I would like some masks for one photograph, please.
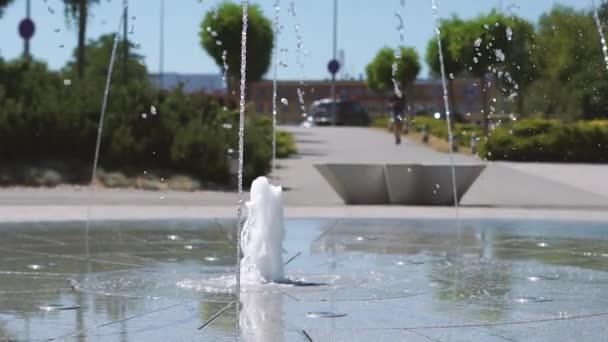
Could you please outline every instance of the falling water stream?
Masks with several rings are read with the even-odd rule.
[[[97,133],[93,164],[91,174],[91,178],[89,186],[89,194],[90,198],[87,207],[85,233],[85,250],[87,255],[87,259],[90,259],[89,254],[89,235],[91,216],[91,208],[95,190],[95,182],[97,175],[98,162],[99,158],[104,121],[109,95],[117,48],[120,34],[123,24],[123,19],[126,19],[128,11],[128,4],[127,0],[123,0],[123,12],[119,21],[119,25],[114,37],[113,45],[109,65],[103,97]]]
[[[240,72],[241,76],[240,83],[239,122],[239,149],[238,172],[238,197],[237,224],[236,269],[236,287],[235,291],[236,295],[236,322],[235,326],[236,332],[236,338],[238,341],[240,334],[240,324],[239,320],[240,308],[240,297],[241,277],[240,273],[241,247],[241,233],[243,225],[243,211],[244,207],[243,196],[243,170],[244,152],[245,114],[246,104],[245,100],[246,88],[247,52],[248,9],[249,5],[248,0],[242,0],[242,22],[241,45],[241,59]]]
[[[300,26],[297,19],[297,14],[295,6],[295,1],[291,0],[289,10],[295,22],[294,28],[294,32],[296,36],[296,62],[301,72],[299,84],[301,85],[297,89],[297,97],[300,107],[302,113],[302,117],[306,118],[308,116],[305,104],[305,91],[302,89],[307,86],[304,80],[304,66],[302,54],[304,48],[303,39],[300,30]],[[307,55],[306,51],[304,51],[304,55]]]
[[[273,105],[272,113],[273,117],[272,122],[273,122],[272,151],[272,175],[276,170],[276,137],[277,115],[277,69],[279,61],[278,60],[278,37],[280,33],[279,21],[280,9],[280,0],[275,0],[274,5],[274,17],[273,22],[274,38],[275,44],[274,48],[273,79],[273,93],[272,97]]]
[[[599,34],[601,39],[600,41],[602,45],[602,51],[604,55],[604,60],[606,64],[606,68],[608,69],[608,47],[605,35],[603,30],[603,26],[599,15],[598,7],[596,1],[597,0],[592,0],[593,12],[593,14],[598,31]]]
[[[404,33],[404,20],[402,16],[401,11],[396,11],[395,15],[398,21],[397,29],[399,33],[400,40],[400,44],[395,48],[394,52],[394,56],[395,60],[392,65],[392,80],[395,94],[400,98],[404,97],[403,96],[399,82],[397,79],[398,64],[397,62],[401,57],[401,48],[404,43],[405,38]],[[403,11],[405,8],[405,0],[401,0],[401,7]]]
[[[454,205],[456,209],[456,215],[459,216],[459,209],[458,196],[456,182],[456,168],[454,162],[454,157],[453,134],[451,122],[451,114],[449,108],[449,102],[447,82],[445,68],[441,35],[439,17],[439,12],[437,4],[437,0],[432,0],[432,7],[435,24],[435,31],[437,39],[440,65],[441,65],[441,76],[443,91],[443,98],[446,115],[446,120],[448,132],[449,154],[450,163],[451,167],[452,187],[454,199]]]

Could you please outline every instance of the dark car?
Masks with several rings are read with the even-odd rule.
[[[335,108],[335,115],[332,117],[332,101],[328,99],[317,101],[311,106],[311,114],[313,122],[317,125],[355,126],[369,126],[371,122],[371,118],[367,112],[357,101],[338,100],[334,102]]]

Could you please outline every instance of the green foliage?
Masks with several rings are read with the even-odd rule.
[[[450,19],[443,19],[440,24],[440,35],[442,42],[444,62],[445,70],[446,74],[452,74],[459,77],[465,71],[465,62],[462,57],[463,48],[460,48],[463,37],[459,35],[464,24],[462,20],[455,16]],[[432,73],[436,76],[441,75],[441,68],[437,38],[433,38],[427,45],[426,58],[426,62]]]
[[[430,135],[438,137],[447,141],[448,139],[448,131],[446,121],[443,119],[437,119],[425,116],[417,116],[412,125],[413,129],[420,132],[424,126],[427,129]],[[470,146],[472,136],[477,137],[483,136],[483,129],[474,123],[455,123],[453,130],[454,138],[458,140],[459,145],[466,146]]]
[[[522,113],[524,91],[537,76],[536,70],[530,56],[534,43],[534,27],[528,22],[515,16],[505,16],[495,11],[486,15],[482,15],[472,20],[463,21],[456,17],[441,22],[440,28],[446,73],[465,77],[470,76],[480,79],[485,79],[490,73],[505,96],[514,98],[516,93],[518,111]],[[437,76],[440,72],[437,41],[435,37],[428,43],[426,60],[432,72]],[[485,96],[483,102],[484,111],[488,112],[488,106]],[[483,97],[485,92],[481,91]]]
[[[163,94],[160,98],[149,82],[145,68],[138,63],[140,57],[131,53],[127,64],[129,77],[122,83],[122,68],[116,68],[105,119],[100,156],[100,166],[107,170],[120,170],[128,176],[139,174],[144,170],[162,170],[168,175],[177,173],[192,176],[204,183],[224,184],[230,177],[226,151],[238,148],[238,113],[224,110],[212,99],[206,96],[185,94],[182,88]],[[113,39],[106,35],[86,47],[90,60],[85,71],[85,80],[71,80],[71,85],[65,86],[63,81],[75,75],[75,63],[71,62],[60,72],[49,71],[45,64],[37,62],[3,62],[0,58],[0,160],[6,163],[34,165],[41,160],[60,160],[72,166],[88,165],[92,163],[106,73],[107,62]],[[271,123],[269,119],[254,115],[248,115],[246,125],[245,184],[269,171],[271,156]],[[278,146],[279,151],[290,151],[289,139],[281,135]],[[125,184],[117,177],[108,177],[108,184]],[[1,171],[11,180],[14,173]],[[156,114],[152,113],[151,106],[155,107]]]
[[[538,47],[535,51],[534,58],[538,71],[543,76],[530,88],[531,100],[526,106],[528,111],[542,113],[553,118],[559,118],[571,121],[583,119],[607,118],[608,108],[608,79],[598,31],[591,14],[587,12],[574,10],[562,7],[556,7],[549,13],[541,17],[537,35]]]
[[[14,0],[0,0],[0,18],[2,17],[4,10],[4,8],[8,7]]]
[[[77,19],[78,23],[78,33],[77,60],[77,75],[79,79],[83,79],[86,60],[86,32],[89,13],[89,6],[99,2],[99,0],[63,0],[64,4],[66,19]]]
[[[293,155],[298,153],[296,144],[295,139],[292,133],[282,130],[278,130],[276,140],[276,157],[280,159],[281,158],[287,158]]]
[[[608,161],[608,120],[582,121],[574,123],[564,123],[560,121],[535,118],[518,121],[511,125],[504,126],[494,130],[485,143],[480,146],[480,155],[490,160],[574,162],[596,163]]]
[[[421,68],[418,56],[414,48],[401,47],[401,58],[396,60],[395,51],[388,47],[383,47],[377,54],[371,63],[366,66],[367,81],[369,88],[380,94],[385,94],[393,90],[392,71],[392,64],[396,61],[397,65],[397,70],[395,78],[403,88],[409,88],[417,78]]]
[[[240,79],[241,53],[242,13],[242,6],[232,3],[224,2],[215,10],[207,12],[201,25],[200,36],[202,46],[205,50],[214,60],[219,67],[224,70],[223,54],[226,50],[226,63],[228,67],[228,72],[231,79],[230,86]],[[248,13],[247,50],[252,53],[247,53],[247,82],[251,83],[260,80],[270,66],[272,53],[274,46],[274,35],[271,21],[264,16],[260,8],[256,5],[250,5]]]

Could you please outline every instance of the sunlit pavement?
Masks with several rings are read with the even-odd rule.
[[[283,186],[285,205],[289,207],[344,207],[343,202],[314,168],[315,163],[346,163],[375,164],[398,163],[449,164],[448,154],[438,152],[420,143],[404,139],[402,145],[395,145],[392,136],[385,131],[367,128],[335,127],[316,127],[310,128],[282,127],[294,133],[300,154],[292,158],[278,161],[278,168],[272,176],[274,182]],[[608,165],[494,162],[489,164],[487,168],[460,201],[463,206],[478,207],[539,208],[599,210],[608,208],[608,183],[604,180],[608,172]],[[237,204],[238,197],[234,192],[202,191],[192,193],[176,192],[161,192],[134,190],[101,190],[91,194],[86,187],[81,188],[62,187],[54,189],[14,188],[0,190],[0,206],[85,206],[91,204],[99,206],[121,206],[224,207],[232,210]],[[454,159],[457,164],[469,164],[482,163],[477,158],[456,153]]]

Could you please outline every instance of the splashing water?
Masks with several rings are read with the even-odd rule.
[[[449,102],[448,91],[445,68],[441,35],[439,17],[439,12],[437,4],[437,0],[432,0],[432,7],[435,24],[435,29],[438,45],[439,58],[441,67],[441,77],[443,89],[443,98],[446,115],[446,120],[448,132],[449,154],[451,169],[452,183],[454,199],[454,204],[457,216],[459,215],[458,212],[459,205],[458,200],[458,196],[456,184],[456,173],[453,156],[454,152],[453,139],[454,141],[451,122],[451,114],[449,108]]]
[[[242,0],[242,22],[241,45],[241,60],[240,71],[241,75],[240,84],[239,133],[239,149],[238,172],[238,198],[237,221],[237,242],[236,255],[237,259],[236,286],[236,333],[237,340],[239,339],[240,331],[239,321],[240,303],[240,291],[241,283],[240,274],[241,246],[241,232],[243,225],[243,172],[244,150],[244,127],[246,103],[245,101],[246,87],[247,55],[247,41],[248,19],[248,10],[249,4],[248,0]]]
[[[222,53],[222,57],[221,55],[223,66],[223,75],[222,77],[225,85],[228,89],[228,77],[227,75],[229,70],[229,66],[227,63],[227,50],[223,50]]]
[[[119,33],[122,28],[123,22],[122,18],[126,18],[128,10],[127,0],[123,0],[123,12],[119,21],[119,25],[114,37],[112,49],[106,81],[105,87],[103,95],[100,115],[97,133],[96,141],[93,164],[91,172],[91,178],[89,186],[89,194],[90,200],[87,206],[85,232],[85,252],[87,256],[87,260],[90,258],[89,253],[89,234],[91,218],[91,204],[95,191],[95,180],[97,176],[97,170],[101,144],[101,140],[105,115],[107,109],[107,105],[114,66],[119,38]]]
[[[278,41],[278,37],[280,33],[280,25],[279,21],[280,9],[280,0],[275,0],[274,7],[275,12],[274,13],[273,25],[275,45],[274,50],[273,80],[273,93],[272,97],[273,105],[272,113],[273,117],[272,148],[272,167],[271,171],[273,175],[276,170],[276,137],[277,115],[277,78],[278,56],[277,50]]]
[[[392,65],[392,75],[391,77],[393,84],[395,94],[400,98],[404,97],[401,90],[400,84],[396,76],[397,76],[398,66],[397,61],[402,58],[401,51],[401,47],[404,43],[404,21],[400,11],[396,11],[395,15],[398,21],[397,29],[399,33],[400,39],[400,45],[395,48],[394,53],[394,58],[395,60]],[[405,6],[405,0],[401,0],[401,6],[404,10]]]
[[[593,12],[594,17],[595,21],[600,37],[600,41],[602,45],[602,51],[604,55],[604,60],[606,64],[606,68],[608,69],[608,47],[605,35],[603,31],[603,27],[599,14],[597,5],[595,0],[592,0]]]
[[[299,84],[301,85],[297,89],[298,99],[303,118],[307,116],[304,97],[305,93],[302,88],[306,87],[306,83],[304,81],[304,73],[303,75],[304,65],[302,55],[304,50],[304,55],[307,54],[304,47],[302,36],[300,30],[300,26],[297,22],[297,14],[295,4],[293,0],[290,2],[289,11],[293,18],[296,23],[294,26],[294,31],[296,38],[296,62],[301,72]]]
[[[260,284],[272,282],[280,282],[284,280],[284,272],[282,255],[283,251],[282,245],[285,234],[283,220],[282,191],[281,187],[271,185],[266,177],[259,177],[252,183],[250,199],[246,204],[248,211],[248,217],[241,234],[241,248],[243,255],[240,268],[242,282],[246,284]]]

